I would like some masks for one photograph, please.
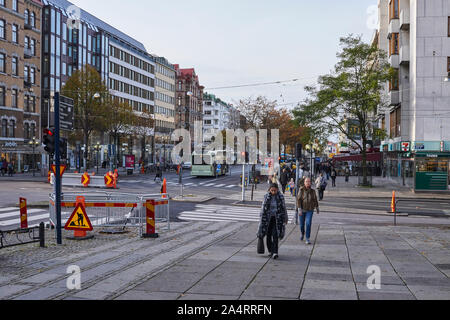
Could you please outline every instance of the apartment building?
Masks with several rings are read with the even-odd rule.
[[[166,163],[170,163],[172,159],[170,155],[174,145],[171,139],[171,135],[175,128],[176,75],[175,67],[166,58],[154,56],[156,66],[155,69],[155,107],[154,111],[155,119],[154,127],[155,131],[154,140],[154,147],[155,151],[154,158],[154,162]]]
[[[450,84],[449,80],[450,64],[450,0],[379,0],[379,27],[377,33],[379,47],[387,52],[391,66],[397,71],[397,76],[387,84],[385,89],[386,107],[379,111],[380,127],[386,130],[388,136],[382,143],[384,159],[384,173],[386,177],[420,191],[450,191]]]
[[[194,144],[194,125],[196,121],[203,122],[203,91],[204,87],[200,85],[198,76],[196,73],[194,68],[185,69],[181,69],[178,64],[174,65],[176,72],[176,107],[175,120],[176,128],[182,128],[187,130],[190,132],[192,145]]]
[[[55,92],[60,90],[75,71],[80,69],[85,65],[91,65],[97,70],[113,96],[122,102],[128,103],[137,115],[142,115],[145,110],[152,115],[154,110],[155,90],[155,62],[142,43],[127,35],[66,0],[44,0],[43,20],[42,79],[42,126],[49,126],[53,124],[53,97]],[[118,150],[119,158],[123,160],[120,164],[124,165],[124,154],[133,154],[138,160],[148,156],[146,147],[153,133],[153,128],[140,128],[139,134],[124,134],[117,148],[108,133],[103,133],[92,137],[91,146],[86,146],[88,152],[94,159],[93,145],[99,142],[101,146],[99,161],[102,162],[107,159],[112,159],[112,155],[108,154],[108,150]],[[78,166],[76,162],[79,158],[80,148],[70,145],[68,155],[71,167]],[[112,148],[107,147],[112,144]]]
[[[40,69],[41,25],[41,18],[42,2],[37,0],[0,0],[0,158],[5,159],[9,162],[14,163],[15,170],[19,172],[36,169],[40,166],[40,159],[35,155],[41,152],[40,108],[41,92]]]
[[[214,130],[223,131],[221,130],[231,129],[231,118],[232,114],[230,106],[219,98],[212,94],[205,93],[203,96],[203,128],[204,132],[214,132]]]

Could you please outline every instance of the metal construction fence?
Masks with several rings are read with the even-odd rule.
[[[170,230],[170,199],[168,194],[151,194],[141,195],[124,193],[108,192],[79,192],[75,193],[65,193],[61,194],[61,222],[63,227],[75,208],[78,197],[84,197],[85,207],[86,212],[93,227],[110,228],[116,228],[135,227],[139,227],[139,233],[141,236],[146,225],[146,202],[151,201],[155,203],[155,221],[158,229]],[[49,206],[50,222],[53,226],[57,226],[56,219],[55,194],[53,192],[50,196]]]

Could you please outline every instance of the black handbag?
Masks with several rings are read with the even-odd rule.
[[[258,237],[257,249],[257,253],[260,254],[264,254],[265,250],[265,248],[263,238]]]

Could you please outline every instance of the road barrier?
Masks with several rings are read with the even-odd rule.
[[[81,193],[62,193],[61,200],[62,215],[70,214],[76,206],[77,197],[83,196],[85,199],[85,210],[94,228],[99,226],[105,230],[113,228],[117,230],[123,230],[127,227],[139,227],[139,236],[142,236],[146,225],[146,202],[150,200],[155,202],[155,222],[160,230],[170,230],[170,202],[168,194],[155,194],[141,195],[121,193],[95,192]],[[56,226],[55,194],[51,194],[49,203],[50,221],[52,225]]]
[[[107,188],[112,188],[117,189],[117,175],[109,172],[104,176],[95,176],[95,174],[83,173],[85,174],[65,174],[62,178],[62,186],[75,187],[81,187],[88,188],[86,187]],[[52,177],[49,182],[53,185],[55,180]]]

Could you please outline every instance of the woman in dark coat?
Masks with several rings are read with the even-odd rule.
[[[268,193],[265,195],[260,214],[260,222],[257,237],[261,239],[267,236],[267,247],[269,252],[273,259],[278,259],[278,241],[284,238],[285,234],[285,226],[288,222],[288,218],[284,196],[279,190],[277,184],[271,184]]]

